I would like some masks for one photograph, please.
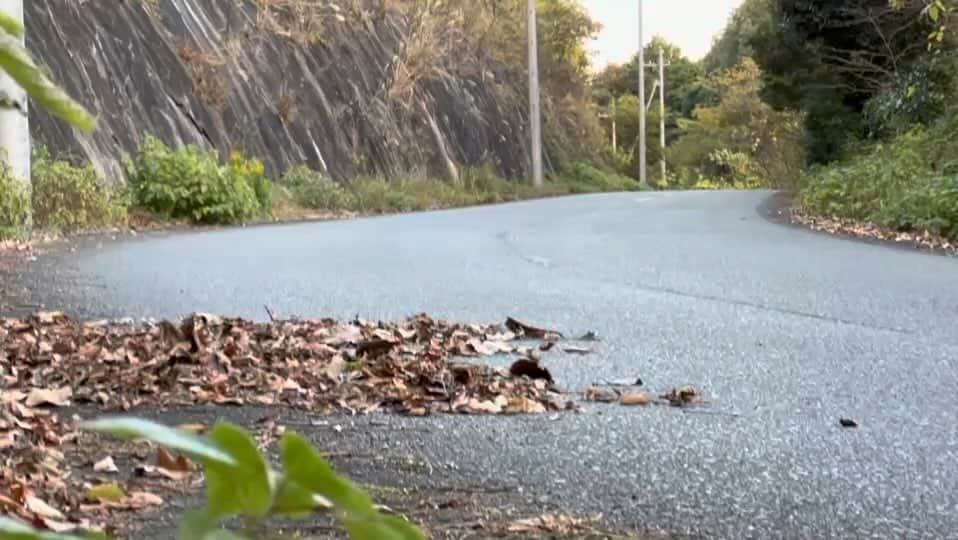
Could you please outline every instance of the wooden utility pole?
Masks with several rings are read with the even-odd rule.
[[[661,154],[660,158],[661,174],[661,179],[663,184],[667,183],[666,146],[665,117],[665,99],[664,94],[665,90],[664,59],[664,51],[660,47],[658,57],[658,85],[660,112],[660,142]]]
[[[638,83],[639,109],[639,178],[641,186],[648,186],[647,180],[646,159],[646,134],[645,81],[645,61],[644,46],[643,23],[643,0],[638,0],[638,43],[639,47],[638,56],[638,63],[639,79]]]
[[[30,161],[31,155],[28,116],[28,100],[26,92],[11,78],[4,72],[0,71],[0,97],[6,106],[0,108],[0,153],[5,154],[4,158],[10,167],[15,178],[21,182],[27,191],[30,187]],[[0,12],[14,20],[23,23],[23,0],[0,0]]]
[[[543,181],[542,145],[541,134],[541,115],[538,67],[537,25],[536,0],[528,0],[528,43],[529,65],[529,89],[531,136],[533,186],[541,186]]]

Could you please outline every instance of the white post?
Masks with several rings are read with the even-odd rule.
[[[30,161],[31,155],[28,116],[28,101],[26,93],[17,83],[3,72],[0,72],[0,94],[9,103],[16,104],[16,108],[0,108],[0,147],[15,177],[21,181],[29,191],[30,185]],[[9,17],[23,23],[23,0],[0,0],[0,11]]]
[[[536,0],[528,0],[528,43],[529,65],[529,89],[531,138],[533,185],[541,186],[543,182],[543,174],[541,128],[541,117],[538,67],[537,26]]]
[[[639,79],[638,83],[639,99],[639,167],[639,179],[641,185],[647,186],[646,155],[646,129],[645,90],[645,63],[644,46],[643,23],[643,0],[638,0],[639,49],[638,56],[638,61]]]
[[[612,128],[612,143],[613,155],[617,154],[617,105],[616,107],[617,98],[614,96],[612,96],[612,112],[611,116]]]
[[[665,88],[664,63],[664,51],[660,47],[658,61],[659,79],[658,86],[659,90],[660,128],[660,141],[661,155],[660,159],[661,173],[661,178],[664,186],[667,179],[666,150],[665,113],[665,100],[664,96]]]

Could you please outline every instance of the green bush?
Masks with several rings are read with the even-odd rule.
[[[271,185],[265,174],[265,167],[263,163],[256,159],[244,157],[242,153],[235,151],[229,157],[228,172],[235,180],[240,181],[252,187],[261,214],[267,215],[272,207],[272,192]]]
[[[342,186],[323,174],[304,165],[297,165],[288,170],[279,181],[280,185],[287,189],[295,203],[305,208],[317,210],[346,210],[351,208],[352,201],[350,195]]]
[[[806,177],[801,192],[803,207],[816,214],[861,220],[902,231],[929,231],[952,238],[958,238],[958,128],[953,117],[931,128],[917,127],[888,143],[857,149],[853,155],[842,162],[812,170]]]
[[[451,182],[416,174],[392,179],[381,176],[359,176],[342,185],[305,166],[296,166],[288,170],[278,182],[284,195],[303,208],[326,210],[350,210],[363,213],[390,213],[460,207],[563,194],[639,190],[639,185],[635,180],[584,162],[573,162],[556,174],[549,177],[543,186],[535,187],[527,182],[506,180],[498,176],[490,165],[461,168],[459,182]]]
[[[197,223],[226,224],[245,222],[267,212],[270,194],[265,182],[261,173],[257,173],[240,157],[236,165],[221,166],[215,152],[203,151],[191,144],[174,151],[156,138],[147,137],[133,160],[127,160],[128,176],[136,204],[167,218],[190,220]]]
[[[567,184],[572,193],[606,192],[613,191],[637,191],[641,189],[640,185],[635,179],[613,172],[601,169],[589,163],[576,161],[563,166],[558,173],[559,180]]]
[[[19,237],[24,233],[24,227],[29,220],[30,210],[29,199],[25,189],[19,180],[15,178],[11,169],[4,158],[0,155],[0,240]]]
[[[32,179],[32,199],[34,224],[39,227],[67,232],[111,226],[123,222],[126,217],[126,202],[122,193],[112,190],[102,182],[92,164],[77,167],[66,161],[53,159],[45,148],[40,147],[34,154],[31,173]]]
[[[403,191],[403,182],[390,180],[382,177],[362,177],[353,180],[348,185],[353,201],[353,209],[360,212],[375,213],[403,212],[418,209],[412,196]]]

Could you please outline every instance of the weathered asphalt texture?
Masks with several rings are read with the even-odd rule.
[[[640,377],[653,392],[688,383],[699,387],[711,404],[700,411],[587,405],[585,414],[548,417],[479,418],[459,417],[352,419],[343,432],[327,431],[323,444],[418,456],[435,465],[404,477],[413,484],[442,483],[447,476],[460,483],[522,487],[534,502],[571,511],[603,511],[613,522],[685,535],[724,538],[958,538],[958,259],[835,238],[766,221],[759,210],[770,194],[758,192],[686,193],[600,195],[352,221],[257,227],[149,237],[80,247],[76,252],[41,257],[27,273],[28,297],[88,317],[171,317],[198,310],[265,319],[264,303],[278,315],[398,318],[420,311],[460,320],[502,321],[509,314],[574,335],[592,329],[604,339],[592,356],[547,355],[546,363],[562,386],[579,392],[592,382]],[[840,416],[858,420],[857,430],[838,427]],[[391,427],[388,436],[376,436],[384,422]]]

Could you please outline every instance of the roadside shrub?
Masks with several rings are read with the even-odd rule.
[[[174,150],[155,138],[147,137],[134,159],[127,160],[128,176],[132,188],[135,203],[164,217],[176,219],[187,219],[197,223],[226,224],[243,222],[263,213],[256,189],[250,179],[251,175],[242,170],[246,164],[245,160],[234,169],[232,165],[225,167],[220,165],[216,153],[204,151],[192,145]]]
[[[29,218],[30,203],[25,189],[15,177],[4,157],[0,156],[0,240],[19,237],[24,233],[23,228]]]
[[[280,185],[288,190],[294,202],[305,208],[317,210],[345,210],[351,207],[351,198],[348,192],[340,185],[322,173],[311,169],[304,165],[297,165],[288,170],[279,181]]]
[[[567,183],[572,193],[606,192],[611,191],[637,191],[641,189],[640,184],[634,179],[614,172],[601,169],[589,163],[580,161],[574,161],[562,167],[558,175],[560,180]]]
[[[348,186],[352,194],[354,209],[361,212],[378,213],[401,212],[417,209],[414,198],[409,194],[403,191],[403,182],[393,182],[383,177],[361,177],[350,182]]]
[[[53,159],[45,148],[40,147],[34,154],[31,173],[33,217],[35,226],[67,232],[111,226],[126,221],[126,202],[122,192],[112,190],[102,182],[92,164],[77,167],[67,161]]]
[[[241,181],[251,186],[262,214],[268,214],[272,206],[272,192],[269,180],[266,177],[264,164],[256,159],[244,157],[242,153],[235,151],[230,154],[228,170],[234,181]]]
[[[954,122],[945,122],[930,129],[918,127],[888,143],[858,149],[853,156],[833,165],[814,169],[806,176],[801,193],[803,207],[815,214],[860,220],[903,231],[927,231],[958,239],[958,162],[955,157],[958,147]]]

